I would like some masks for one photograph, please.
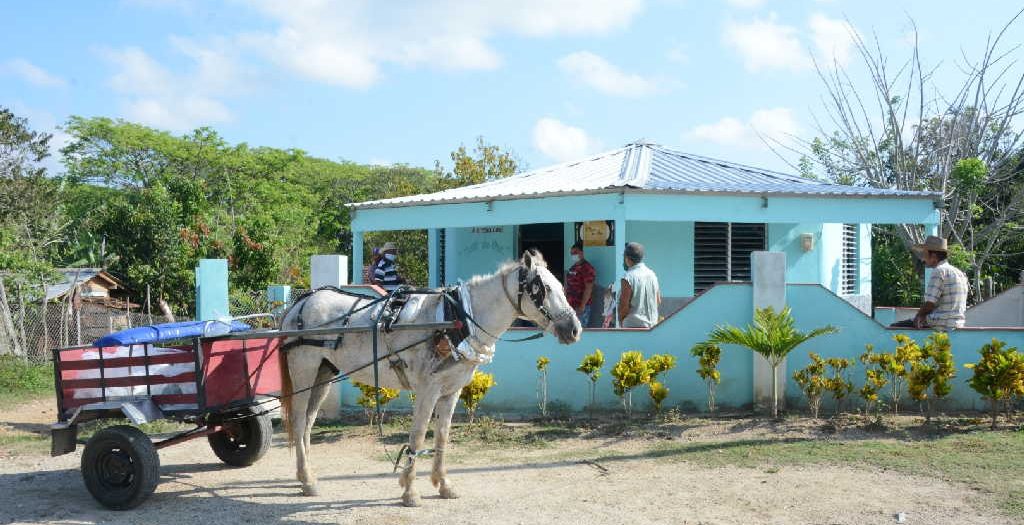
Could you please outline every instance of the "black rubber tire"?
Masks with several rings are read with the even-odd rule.
[[[89,439],[84,449],[81,460],[81,470],[86,487],[94,498],[105,507],[114,510],[128,510],[136,507],[146,500],[154,491],[159,481],[159,471],[160,465],[158,453],[149,437],[137,428],[125,425],[104,428]]]
[[[253,464],[265,455],[270,448],[273,431],[270,414],[263,413],[250,415],[246,417],[221,423],[226,429],[209,435],[208,440],[213,451],[225,464],[237,467],[246,467]]]

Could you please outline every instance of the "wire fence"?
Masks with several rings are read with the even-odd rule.
[[[106,334],[128,328],[168,322],[172,320],[160,310],[141,307],[127,301],[83,299],[75,302],[68,298],[44,303],[37,299],[32,301],[15,296],[12,300],[0,299],[0,356],[7,355],[19,356],[35,362],[49,360],[52,348],[90,343]],[[245,317],[244,322],[256,328],[270,328],[276,326],[277,318],[256,315],[269,313],[280,315],[304,290],[294,290],[286,303],[269,303],[265,290],[233,292],[229,299],[231,317]],[[172,311],[173,321],[186,321],[194,319],[194,312]]]

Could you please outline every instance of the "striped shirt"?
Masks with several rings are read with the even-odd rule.
[[[387,290],[392,290],[403,282],[398,273],[396,264],[386,258],[382,257],[374,268],[374,282]]]
[[[928,326],[945,330],[963,327],[965,323],[966,302],[969,288],[965,274],[947,261],[943,262],[933,269],[924,297],[924,302],[931,302],[937,306],[927,317]]]

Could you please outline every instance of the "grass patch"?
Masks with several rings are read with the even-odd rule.
[[[733,466],[773,470],[788,465],[828,464],[851,466],[870,466],[961,483],[994,496],[1001,510],[1019,519],[1024,517],[1024,482],[1019,474],[1024,471],[1024,433],[1017,431],[1003,431],[952,435],[935,439],[910,441],[883,439],[848,441],[812,439],[777,440],[773,439],[659,444],[647,451],[636,455],[612,454],[595,458],[599,461],[625,460],[640,457],[687,461],[704,467]]]
[[[0,356],[0,402],[16,402],[52,394],[54,389],[54,380],[52,363],[37,364],[23,359],[11,356]]]

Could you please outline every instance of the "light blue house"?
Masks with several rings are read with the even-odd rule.
[[[578,407],[585,403],[586,389],[583,376],[574,371],[582,356],[600,347],[613,361],[621,350],[639,349],[646,353],[674,352],[680,361],[666,383],[673,390],[668,402],[702,407],[705,387],[692,372],[697,366],[687,351],[718,323],[749,324],[755,302],[751,253],[764,251],[784,254],[784,287],[782,293],[802,328],[832,323],[845,331],[809,344],[790,360],[789,370],[802,367],[809,349],[828,355],[858,356],[867,342],[884,349],[891,334],[871,318],[871,224],[921,224],[928,233],[938,231],[940,194],[836,185],[680,152],[649,143],[635,143],[588,158],[535,170],[504,179],[435,193],[353,204],[353,261],[358,269],[364,258],[363,232],[427,229],[430,285],[439,286],[495,270],[501,262],[515,258],[526,248],[539,247],[555,273],[569,267],[568,249],[577,238],[583,237],[586,257],[597,269],[599,285],[618,283],[624,243],[635,240],[647,246],[646,263],[658,274],[664,298],[662,323],[649,330],[587,329],[580,344],[562,348],[548,338],[517,346],[502,343],[491,367],[499,384],[487,398],[492,407],[523,411],[534,405],[534,360],[542,354],[551,358],[551,397]],[[750,405],[761,380],[755,378],[755,361],[747,351],[729,349],[724,354],[718,400],[727,405]],[[956,393],[959,404],[973,405],[975,398],[961,387]],[[605,402],[614,401],[607,386]]]

